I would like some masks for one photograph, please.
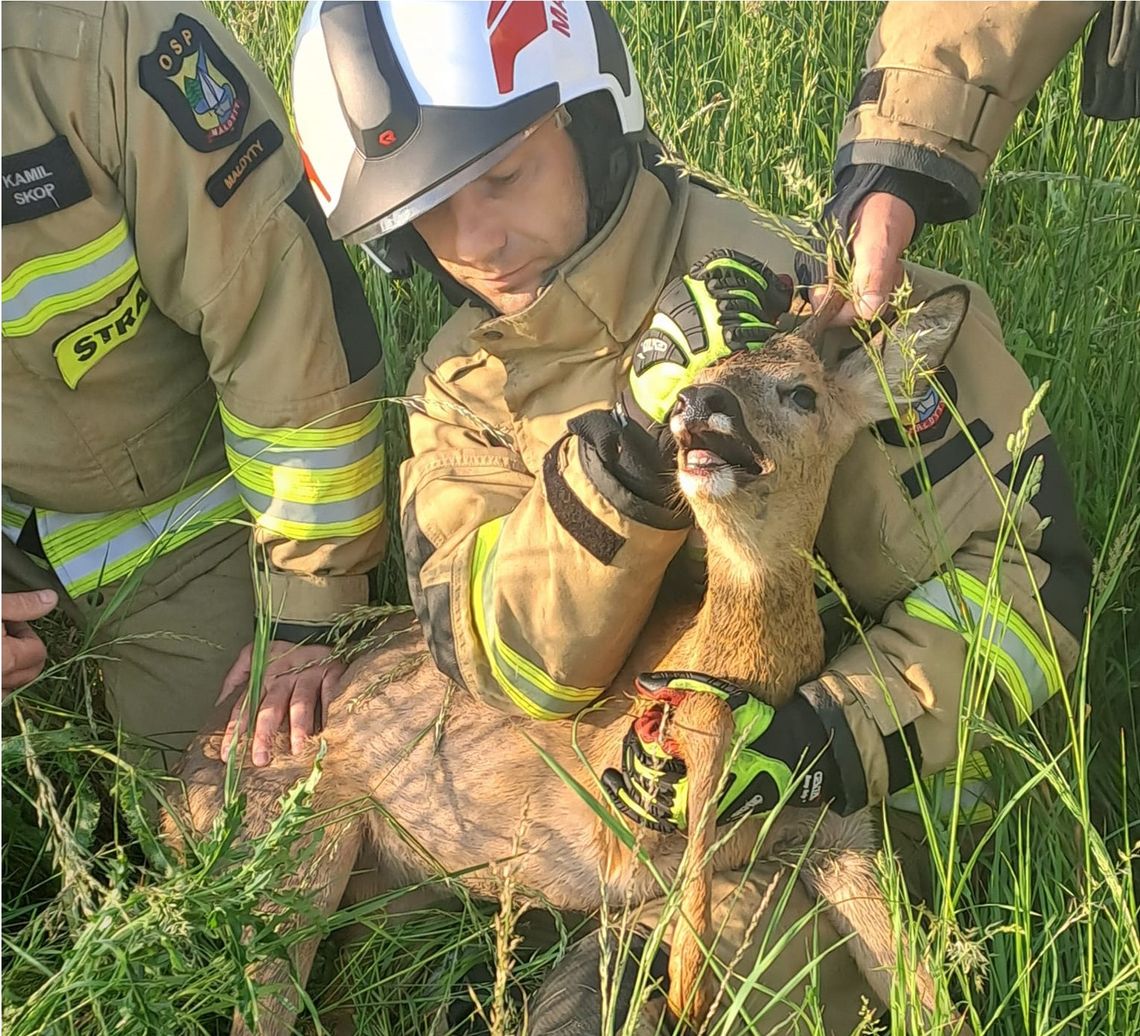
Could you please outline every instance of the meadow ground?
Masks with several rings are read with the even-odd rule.
[[[1050,383],[1042,405],[1066,458],[1096,563],[1088,637],[1072,687],[1009,737],[994,762],[1002,807],[978,858],[959,850],[956,831],[932,818],[930,845],[940,878],[926,917],[906,916],[904,927],[931,931],[930,946],[969,1005],[978,1032],[1132,1034],[1140,1030],[1140,955],[1136,881],[1140,849],[1140,739],[1137,732],[1140,482],[1140,124],[1092,124],[1078,115],[1079,58],[1074,53],[1024,113],[995,167],[979,216],[967,224],[925,230],[911,257],[983,283],[993,299],[1011,349],[1037,384]],[[152,776],[121,763],[99,708],[97,666],[80,635],[59,625],[52,650],[75,653],[5,708],[3,754],[3,1024],[7,1033],[220,1033],[233,1006],[251,1002],[242,965],[282,948],[284,935],[256,911],[263,896],[276,890],[307,820],[304,788],[269,837],[253,846],[234,847],[232,816],[186,862],[173,859],[157,839],[144,804]],[[688,162],[734,184],[765,210],[788,215],[815,215],[827,191],[832,147],[875,15],[874,5],[627,3],[613,5],[641,76],[651,124]],[[327,955],[310,988],[304,1031],[318,1031],[317,1012],[352,1004],[361,1034],[428,1033],[452,976],[481,960],[499,977],[481,990],[496,1031],[518,1031],[508,989],[531,988],[564,949],[568,932],[531,957],[512,949],[511,923],[519,904],[475,905],[459,896],[454,909],[417,912],[400,928],[384,927],[375,902],[343,910],[327,928],[362,922],[372,933],[344,962]],[[389,385],[401,389],[414,359],[447,312],[435,288],[422,278],[396,286],[369,272],[366,283],[388,348]],[[214,3],[216,9],[286,93],[292,37],[300,4]],[[379,583],[383,601],[406,601],[400,547],[395,541]],[[390,501],[404,444],[402,410],[388,408]],[[808,1004],[801,1032],[817,1032],[816,1005]],[[740,1017],[717,1032],[747,1031]],[[243,925],[253,925],[254,939],[241,942]]]

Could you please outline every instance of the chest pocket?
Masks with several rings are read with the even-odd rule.
[[[69,317],[80,321],[52,342],[52,354],[63,381],[74,390],[87,372],[110,352],[136,334],[151,304],[138,275],[138,266],[129,225],[124,215],[108,230],[73,248],[32,258],[17,266],[2,282],[4,336],[18,338],[34,335],[51,322],[64,329]]]

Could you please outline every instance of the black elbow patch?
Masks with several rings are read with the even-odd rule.
[[[972,421],[967,425],[967,434],[960,432],[926,456],[924,460],[902,474],[900,478],[911,499],[919,497],[926,489],[922,476],[923,466],[931,489],[938,483],[978,456],[980,451],[993,439],[993,433],[986,422],[980,418]]]
[[[1041,517],[1051,519],[1042,533],[1037,555],[1050,565],[1049,575],[1039,589],[1045,609],[1079,642],[1083,634],[1091,582],[1092,557],[1082,532],[1067,471],[1054,439],[1050,434],[1028,448],[1013,479],[1012,462],[997,473],[997,478],[1015,492],[1019,491],[1035,457],[1043,457],[1040,489],[1031,501]]]
[[[568,484],[558,465],[557,455],[564,438],[553,445],[547,453],[543,465],[543,479],[547,500],[557,520],[572,538],[597,560],[604,565],[609,565],[625,542],[625,538],[612,530],[586,507]]]
[[[381,346],[377,328],[356,271],[343,246],[331,238],[326,223],[307,180],[303,178],[287,199],[289,206],[305,224],[317,248],[328,277],[338,334],[346,359],[350,381],[355,382],[373,370],[381,360]]]
[[[446,582],[424,589],[420,574],[423,566],[436,550],[423,532],[416,517],[416,502],[414,497],[400,518],[410,596],[426,643],[438,669],[461,687],[466,687],[459,668],[450,613],[450,586]]]

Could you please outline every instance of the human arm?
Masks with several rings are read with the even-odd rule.
[[[1080,35],[1085,24],[1103,5],[1092,3],[943,4],[935,22],[921,3],[888,2],[867,48],[865,72],[856,89],[837,145],[833,193],[824,207],[823,223],[836,228],[850,249],[853,300],[835,319],[842,324],[870,318],[884,307],[902,279],[901,256],[925,224],[939,224],[966,218],[976,212],[985,175],[1019,112]]]
[[[493,702],[545,719],[572,714],[601,693],[623,663],[649,612],[665,569],[687,534],[691,520],[678,502],[672,446],[659,422],[680,387],[712,358],[761,339],[772,328],[768,316],[786,308],[791,292],[773,279],[743,284],[751,275],[726,255],[706,255],[700,275],[716,298],[700,309],[692,299],[701,293],[680,278],[666,286],[653,319],[632,350],[629,379],[616,412],[608,404],[569,414],[564,433],[548,450],[538,473],[529,471],[509,431],[491,428],[468,416],[468,407],[496,377],[490,358],[453,356],[432,370],[422,363],[408,391],[419,403],[410,421],[414,457],[403,468],[403,528],[412,596],[439,668]]]
[[[1104,6],[1098,3],[1013,2],[1000,4],[949,3],[940,5],[937,19],[924,4],[888,2],[867,46],[863,76],[857,86],[839,138],[834,172],[838,188],[849,168],[875,164],[925,177],[922,220],[941,224],[975,213],[986,174],[1020,111],[1071,48],[1090,19]]]
[[[202,6],[121,5],[108,8],[101,51],[103,88],[123,100],[101,134],[102,163],[118,180],[148,302],[201,342],[217,398],[232,476],[250,513],[260,605],[271,618],[274,643],[326,640],[335,614],[368,599],[368,572],[383,554],[385,539],[379,397],[384,393],[379,341],[358,280],[342,247],[331,241],[307,183],[281,106],[271,86],[231,35]],[[303,690],[296,675],[271,667],[260,691],[267,700]]]

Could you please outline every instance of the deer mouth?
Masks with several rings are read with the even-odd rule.
[[[678,447],[678,466],[681,488],[687,495],[693,492],[715,496],[721,496],[757,479],[771,468],[770,462],[755,448],[736,437],[704,427],[690,425],[681,429],[675,436]]]

